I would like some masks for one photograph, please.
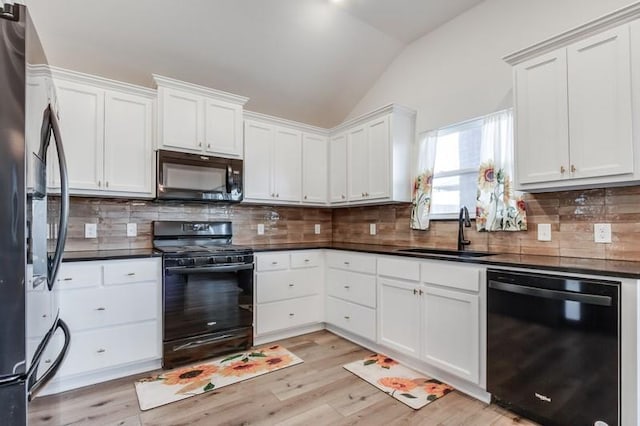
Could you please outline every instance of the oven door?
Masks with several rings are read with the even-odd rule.
[[[242,161],[202,155],[159,150],[157,154],[157,198],[168,200],[219,201],[226,201],[235,202],[242,201]]]
[[[211,357],[240,348],[244,349],[252,345],[253,315],[253,263],[218,266],[188,267],[165,267],[163,296],[164,314],[163,337],[164,344],[163,364],[166,368],[192,361]]]

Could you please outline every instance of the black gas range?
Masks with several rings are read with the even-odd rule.
[[[154,248],[163,254],[163,368],[169,368],[248,348],[253,345],[253,249],[232,245],[232,223],[227,221],[215,222],[193,222],[157,221],[153,223]]]

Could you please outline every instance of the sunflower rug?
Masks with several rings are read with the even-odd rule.
[[[391,358],[380,354],[374,354],[364,359],[347,364],[342,367],[403,403],[416,410],[421,408],[453,391],[455,389],[435,379],[429,378],[400,364]]]
[[[234,354],[207,362],[167,371],[155,376],[148,377],[134,382],[140,407],[143,411],[197,395],[271,372],[302,363],[302,359],[280,346],[277,345]]]

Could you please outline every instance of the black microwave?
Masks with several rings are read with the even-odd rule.
[[[242,180],[243,172],[243,161],[238,159],[231,159],[205,155],[177,152],[162,150],[157,150],[157,191],[156,198],[160,200],[182,200],[211,202],[215,201],[240,202],[243,198]]]

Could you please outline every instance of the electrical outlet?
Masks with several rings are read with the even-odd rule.
[[[258,224],[257,227],[257,234],[260,235],[264,235],[265,231],[265,229],[264,224]]]
[[[611,224],[607,223],[601,223],[599,224],[594,224],[594,241],[597,243],[612,243],[611,234]]]
[[[127,237],[136,237],[137,235],[137,224],[135,223],[127,223],[126,228]]]
[[[321,232],[321,225],[319,224],[315,224],[314,227],[314,233],[316,234],[320,234]]]
[[[537,239],[540,241],[551,241],[551,225],[549,224],[538,224],[537,228],[537,232],[538,234]]]
[[[86,223],[85,226],[85,238],[97,238],[97,224],[93,223]]]
[[[369,227],[369,231],[370,235],[376,235],[377,232],[376,225],[375,223],[371,223]]]

